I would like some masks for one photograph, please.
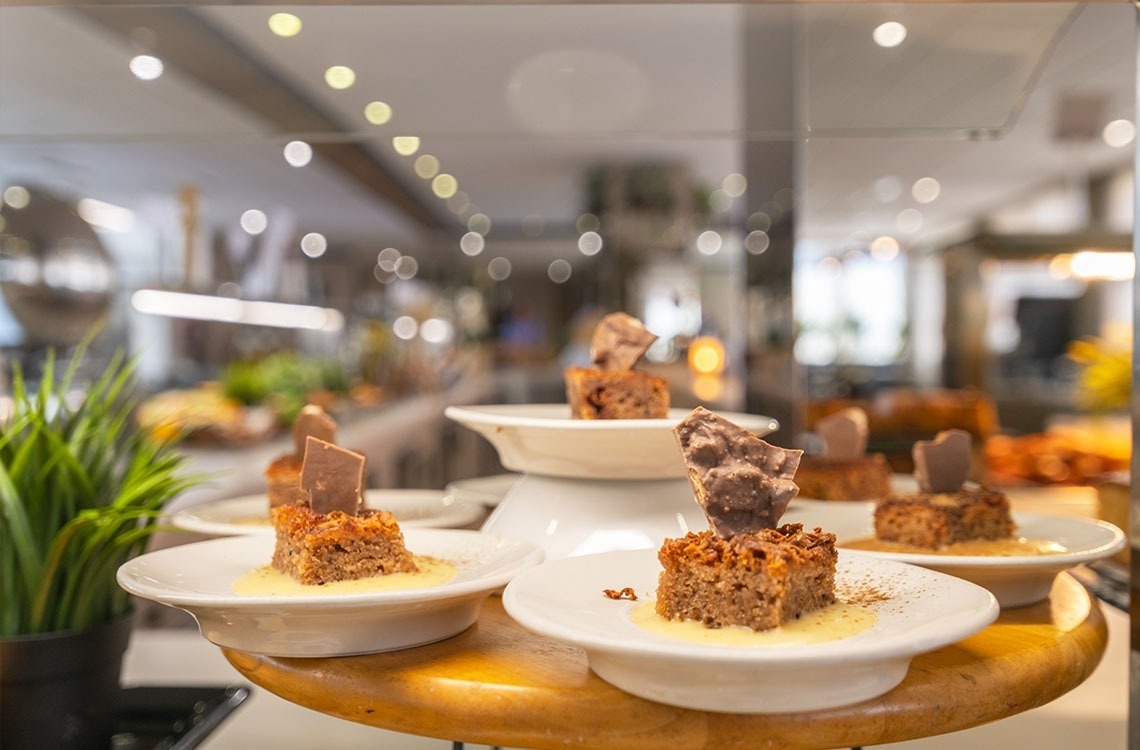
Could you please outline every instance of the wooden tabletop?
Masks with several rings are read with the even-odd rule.
[[[1065,573],[1057,577],[1049,600],[1033,606],[1003,611],[996,623],[962,642],[915,658],[904,681],[886,695],[851,706],[808,713],[760,715],[722,714],[676,708],[634,697],[607,684],[589,670],[584,651],[523,630],[505,612],[498,597],[490,597],[474,627],[440,643],[397,652],[338,658],[278,658],[224,649],[225,657],[251,682],[294,703],[344,719],[400,732],[480,744],[533,748],[626,748],[640,746],[719,749],[768,747],[810,749],[879,744],[939,734],[975,726],[1043,705],[1080,684],[1095,669],[1107,645],[1107,626],[1098,604],[1075,579]]]

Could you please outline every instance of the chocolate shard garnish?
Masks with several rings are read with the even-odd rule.
[[[790,501],[799,492],[793,478],[802,455],[801,450],[779,448],[764,441],[749,431],[702,407],[698,407],[673,428],[686,464],[690,483],[714,533],[723,538],[753,533],[765,528],[776,528]]]
[[[931,493],[947,493],[956,492],[968,478],[971,466],[971,435],[963,430],[953,429],[939,432],[932,441],[917,441],[912,448],[912,456],[914,463],[914,476],[921,491]]]
[[[637,319],[625,313],[620,312],[605,315],[595,328],[591,342],[591,360],[599,369],[612,371],[632,369],[639,360],[658,337],[652,333]]]
[[[295,419],[293,425],[293,435],[296,456],[303,456],[306,449],[306,439],[310,436],[328,443],[336,443],[337,423],[319,406],[310,404],[303,407]]]
[[[315,437],[307,437],[301,472],[301,487],[309,493],[311,510],[315,513],[326,514],[337,509],[349,515],[357,515],[362,503],[366,460],[364,456]]]
[[[866,454],[869,431],[867,415],[860,407],[849,407],[816,421],[815,430],[824,442],[823,456],[844,460],[856,459]]]

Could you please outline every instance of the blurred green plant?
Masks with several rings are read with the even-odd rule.
[[[76,378],[87,349],[86,340],[61,372],[54,352],[49,354],[41,380],[32,391],[18,366],[13,369],[11,413],[0,420],[0,637],[84,629],[124,616],[131,611],[131,597],[116,583],[116,572],[123,563],[145,550],[166,502],[201,480],[182,471],[185,457],[175,449],[179,438],[161,440],[133,421],[131,388],[134,362],[118,352],[102,376],[82,389]]]
[[[349,379],[342,365],[334,360],[307,357],[292,351],[280,351],[255,360],[231,363],[223,371],[221,378],[224,395],[246,405],[264,405],[272,409],[283,423],[290,424],[302,408],[308,403],[313,391],[324,390],[339,394],[348,393]]]

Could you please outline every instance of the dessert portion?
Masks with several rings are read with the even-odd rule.
[[[778,525],[782,514],[798,490],[793,480],[802,451],[774,447],[730,421],[699,406],[674,429],[695,495],[709,521],[710,529],[665,540],[657,555],[663,569],[658,578],[655,609],[665,619],[698,621],[708,627],[742,626],[757,631],[769,630],[836,602],[835,575],[837,556],[834,535],[818,529],[807,531],[799,524]]]
[[[917,441],[913,447],[914,475],[919,487],[918,492],[891,495],[877,505],[874,516],[875,535],[877,540],[928,549],[937,549],[964,542],[1009,539],[1016,528],[1011,516],[1009,499],[1004,493],[984,485],[964,486],[971,469],[971,436],[963,430],[948,430],[939,433],[933,441]]]
[[[394,516],[387,511],[364,509],[362,500],[365,472],[365,457],[310,435],[306,441],[299,483],[306,502],[279,505],[271,510],[276,536],[272,567],[306,585],[317,585],[401,572],[417,572],[418,566],[405,545],[402,532]]]
[[[802,496],[823,500],[869,500],[882,498],[890,494],[892,469],[885,455],[881,453],[867,453],[869,422],[866,412],[861,407],[848,407],[818,420],[814,429],[824,444],[821,453],[803,455],[794,477]]]
[[[268,466],[265,472],[270,509],[281,505],[307,502],[308,496],[301,486],[301,472],[305,454],[307,437],[313,437],[329,443],[335,443],[337,424],[320,406],[308,405],[301,409],[293,424],[294,451],[277,456]]]
[[[591,359],[593,367],[569,366],[564,371],[567,399],[574,419],[635,419],[667,417],[670,405],[668,382],[663,378],[635,369],[636,364],[657,338],[636,318],[621,312],[606,315],[596,327],[591,342]]]

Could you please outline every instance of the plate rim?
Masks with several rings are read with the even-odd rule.
[[[268,564],[275,540],[270,536],[234,535],[169,547],[140,555],[124,563],[116,572],[116,582],[133,595],[192,612],[196,609],[260,610],[265,608],[346,609],[358,607],[384,607],[454,600],[483,595],[503,585],[514,576],[543,562],[544,552],[539,546],[527,540],[474,530],[422,528],[404,531],[409,548],[415,547],[421,537],[436,538],[438,543],[446,543],[448,538],[486,541],[487,545],[506,544],[516,548],[516,555],[476,577],[458,581],[453,580],[431,587],[334,595],[273,595],[245,596],[233,594],[188,593],[169,595],[141,585],[141,567],[161,556],[170,557],[200,553],[207,555],[216,548],[233,547],[238,549],[260,547],[265,550],[251,550],[263,555]]]
[[[972,598],[962,609],[969,615],[934,637],[921,631],[931,628],[933,621],[924,623],[912,630],[881,636],[872,643],[873,648],[851,649],[851,643],[867,643],[866,632],[835,641],[779,647],[736,647],[682,642],[684,648],[678,648],[677,643],[653,639],[616,641],[576,632],[564,623],[551,618],[544,620],[549,627],[534,627],[535,619],[526,614],[518,614],[520,590],[532,578],[540,576],[554,565],[571,565],[587,557],[655,557],[657,550],[625,550],[557,560],[521,574],[506,587],[502,595],[504,609],[521,625],[542,635],[594,652],[617,654],[630,658],[648,658],[689,663],[725,665],[732,664],[743,668],[758,667],[816,666],[838,662],[863,663],[911,657],[957,642],[986,628],[998,618],[1001,608],[994,594],[980,585],[931,569],[873,557],[840,553],[840,562],[845,566],[871,565],[894,573],[951,586]]]
[[[1087,529],[1097,528],[1107,533],[1106,541],[1098,545],[1064,553],[1041,555],[1010,555],[1006,556],[968,555],[937,555],[908,552],[896,552],[844,548],[842,539],[837,539],[837,547],[847,552],[926,567],[936,567],[945,570],[971,568],[1008,571],[1063,570],[1084,563],[1109,557],[1123,549],[1127,542],[1127,535],[1117,526],[1101,519],[1086,518],[1035,512],[1013,511],[1011,515],[1018,528],[1027,523],[1058,523]],[[821,518],[810,522],[817,525],[826,525],[826,520]],[[809,525],[807,521],[797,518],[791,520]],[[813,501],[819,503],[826,503],[830,501]],[[847,507],[856,507],[854,502]],[[812,511],[821,510],[813,507]]]
[[[214,508],[230,504],[262,502],[268,507],[268,495],[263,492],[218,499],[189,505],[164,516],[164,520],[181,530],[202,534],[228,536],[252,535],[257,536],[272,536],[264,530],[268,523],[262,526],[250,526],[204,519],[196,514],[203,508]],[[434,500],[466,508],[466,513],[459,516],[470,523],[483,514],[483,507],[471,500],[454,496],[442,490],[427,489],[379,488],[365,489],[366,504],[369,496],[381,493],[419,494],[431,495]],[[447,529],[448,527],[421,523],[415,518],[400,520],[402,528],[432,528]]]
[[[693,410],[681,407],[671,407],[667,418],[590,420],[571,418],[569,404],[551,402],[530,404],[499,404],[463,406],[451,405],[445,407],[444,414],[450,419],[468,425],[556,430],[588,431],[655,430],[670,429]],[[718,410],[718,414],[735,422],[746,421],[767,420],[768,435],[779,428],[779,422],[774,418],[766,415]],[[557,408],[566,410],[565,417],[543,417],[494,412],[493,409],[505,409],[509,411],[520,411],[539,408],[552,409]]]

